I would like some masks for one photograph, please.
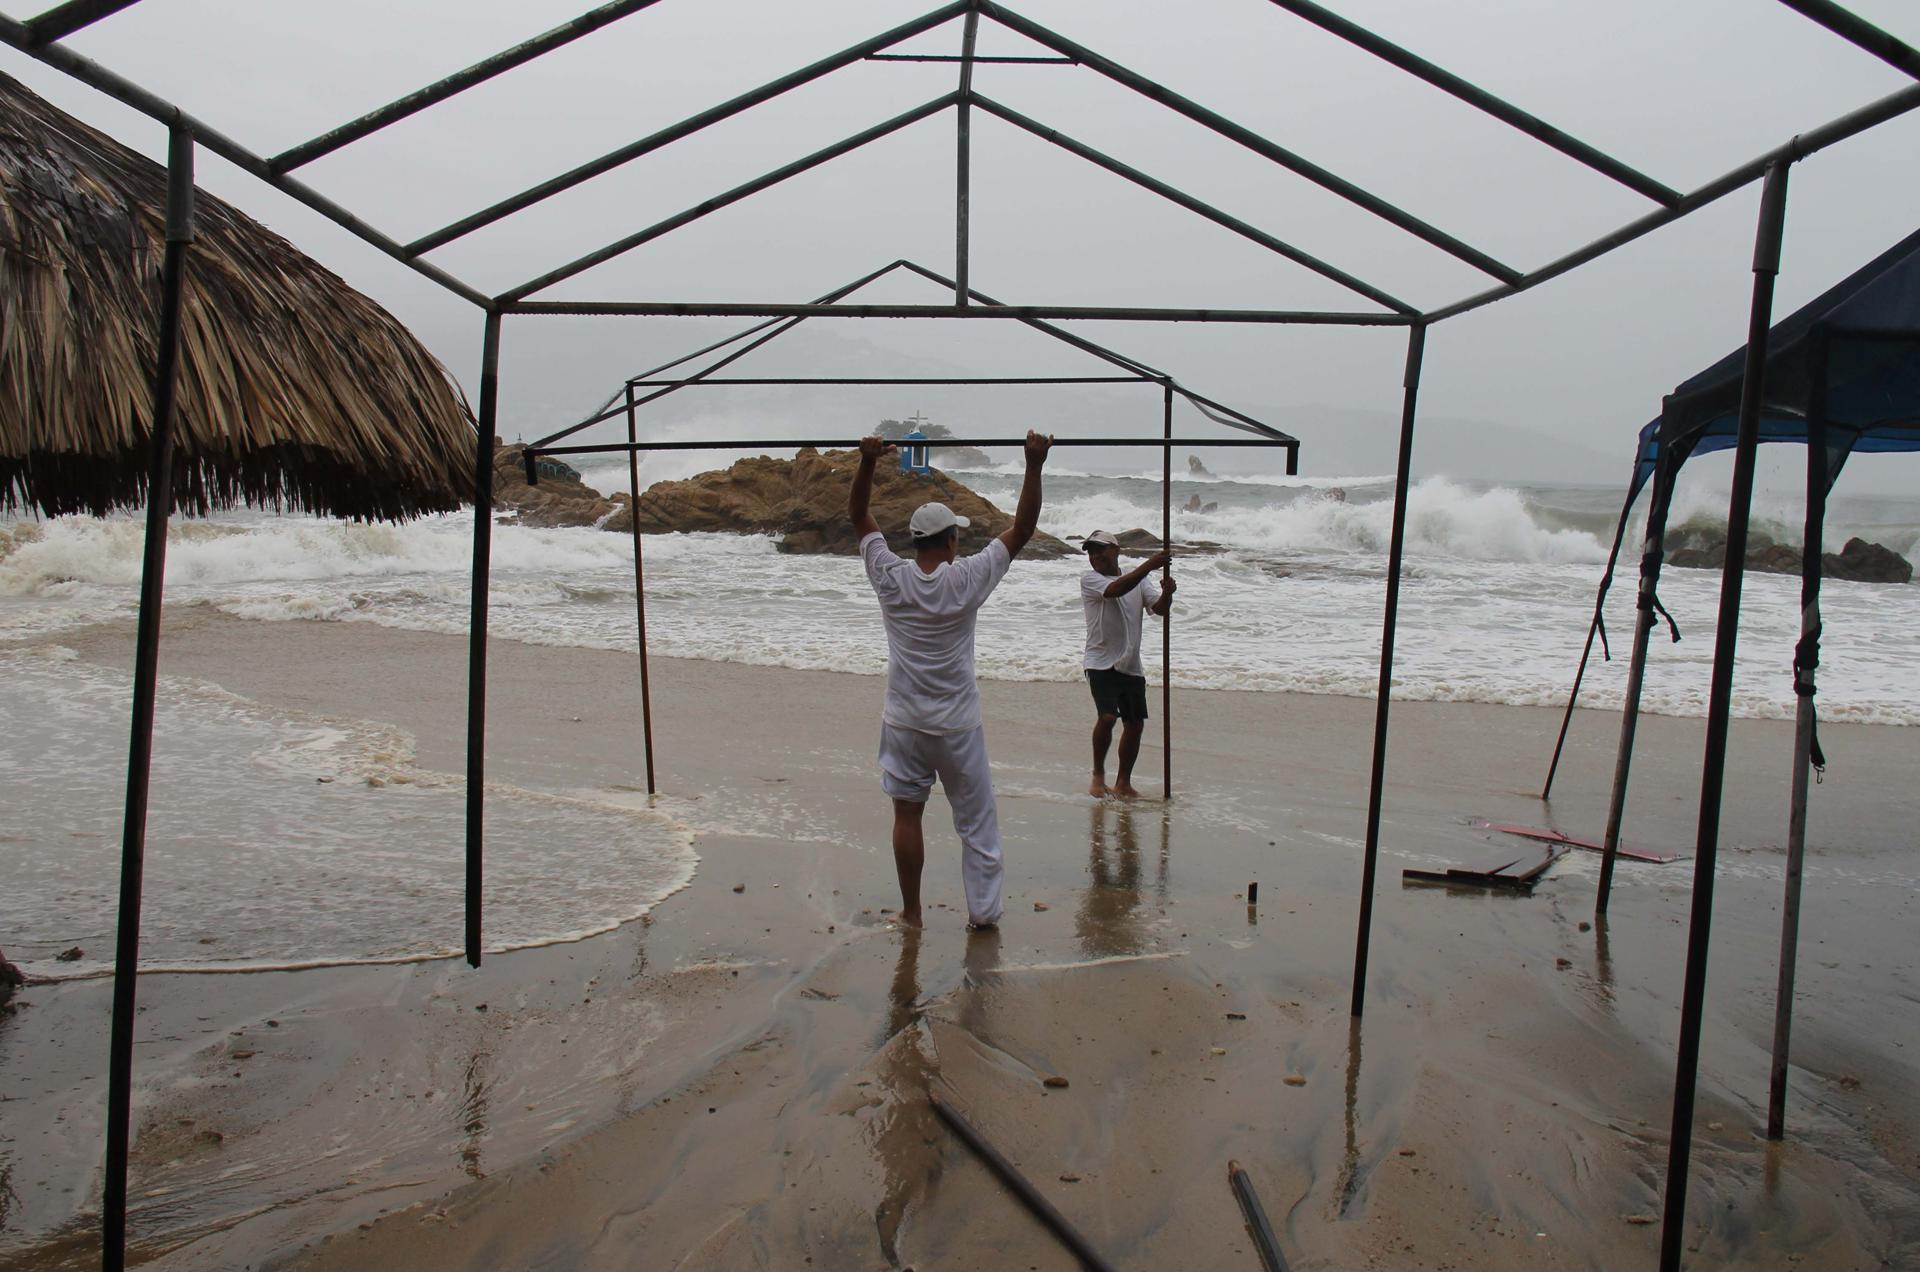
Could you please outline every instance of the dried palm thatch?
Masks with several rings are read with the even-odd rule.
[[[201,191],[185,278],[175,428],[174,508],[199,513],[240,502],[366,519],[398,519],[455,508],[470,495],[474,428],[468,406],[439,363],[385,310],[246,215]],[[163,245],[166,169],[58,110],[9,77],[0,74],[0,508],[29,507],[51,515],[139,506],[146,496]]]

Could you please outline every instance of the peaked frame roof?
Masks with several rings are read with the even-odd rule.
[[[1775,163],[1792,162],[1920,107],[1920,82],[1805,132],[1686,193],[1677,190],[1310,0],[1268,0],[1273,4],[1538,141],[1650,201],[1653,209],[1604,236],[1530,270],[1518,269],[1256,132],[993,0],[956,0],[518,192],[409,242],[399,242],[293,175],[309,163],[658,3],[654,0],[615,0],[275,155],[263,155],[62,43],[68,36],[131,7],[140,0],[68,0],[27,21],[0,15],[0,40],[69,74],[190,137],[489,314],[598,314],[730,316],[971,317],[1403,326],[1443,321],[1557,277],[1755,182]],[[909,125],[950,110],[958,115],[955,297],[950,305],[728,304],[537,300],[535,295],[613,258]],[[1349,311],[1212,309],[974,303],[968,289],[970,113],[976,107],[1213,221],[1348,289],[1379,308]],[[1366,281],[974,90],[972,67],[985,61],[1059,61],[1086,68],[1216,133],[1492,277],[1496,286],[1425,312]],[[488,225],[865,59],[952,60],[959,67],[957,89],[490,296],[427,259],[433,252]],[[1829,0],[1779,1],[1919,80],[1920,53]],[[1052,58],[986,59],[974,52],[982,17],[1054,53]],[[898,54],[887,50],[958,19],[962,45],[957,55]]]

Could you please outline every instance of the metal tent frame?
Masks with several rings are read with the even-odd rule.
[[[807,321],[805,316],[767,320],[627,379],[623,387],[586,418],[528,444],[522,456],[529,485],[537,484],[539,456],[623,453],[628,456],[641,693],[644,764],[648,794],[657,794],[651,705],[642,537],[638,519],[639,453],[652,451],[761,449],[771,445],[826,449],[858,446],[857,440],[792,439],[639,441],[637,422],[639,409],[685,389],[701,387],[831,385],[841,386],[1147,384],[1162,387],[1163,429],[1161,438],[1077,437],[1055,439],[1055,445],[1105,447],[1156,446],[1162,450],[1161,546],[1171,547],[1171,463],[1173,446],[1276,446],[1285,449],[1287,474],[1297,474],[1299,439],[1180,385],[1170,374],[1038,319],[1028,325],[1127,374],[1111,376],[824,377],[714,378],[714,373],[741,360]],[[1163,793],[1172,794],[1171,693],[1171,614],[1161,621]],[[1186,400],[1209,419],[1246,437],[1174,438],[1173,413],[1176,397]],[[826,300],[839,300],[897,271],[904,271],[950,290],[955,282],[903,258],[827,293]],[[555,445],[599,423],[625,415],[626,443]],[[1022,438],[917,440],[919,447],[1018,448]],[[747,342],[691,374],[669,379],[654,378],[689,362],[743,341]],[[979,303],[998,303],[969,287],[969,297]]]
[[[63,43],[72,34],[129,8],[139,0],[65,0],[28,21],[0,15],[0,40],[161,122],[169,128],[168,282],[161,298],[163,332],[178,321],[177,272],[190,266],[193,151],[202,145],[475,306],[484,313],[477,441],[467,780],[467,958],[480,962],[488,578],[501,333],[505,317],[575,314],[925,318],[1033,321],[1101,320],[1401,327],[1408,333],[1351,1011],[1357,1019],[1364,1007],[1410,463],[1425,337],[1428,327],[1555,279],[1754,183],[1764,181],[1728,540],[1703,775],[1696,867],[1661,1244],[1662,1268],[1680,1264],[1732,665],[1757,430],[1759,384],[1784,214],[1787,170],[1803,158],[1920,107],[1919,82],[1805,132],[1686,193],[1676,191],[1519,108],[1309,0],[1270,2],[1650,200],[1653,210],[1533,270],[1514,269],[1305,157],[993,0],[957,0],[563,173],[409,243],[400,243],[291,174],[319,158],[646,8],[656,0],[615,0],[275,156],[262,155]],[[1050,51],[1030,63],[1072,63],[1133,91],[1487,274],[1494,287],[1425,312],[1275,238],[1266,246],[1382,307],[1377,310],[1329,311],[976,304],[968,282],[971,121],[974,107],[1042,137],[1246,237],[1253,227],[992,102],[971,86],[982,17]],[[539,301],[534,294],[841,154],[949,109],[956,115],[955,286],[951,305],[896,305]],[[958,66],[957,90],[491,297],[425,259],[431,252],[500,219],[861,60],[892,57],[950,61]],[[102,1261],[110,1270],[123,1266],[140,884],[167,511],[157,500],[149,512],[138,643],[113,1009]],[[1918,81],[1920,52],[1829,0],[1779,1]],[[156,378],[154,453],[162,461],[169,443],[174,361],[163,338]],[[962,26],[958,55],[899,54],[894,46],[957,20]]]

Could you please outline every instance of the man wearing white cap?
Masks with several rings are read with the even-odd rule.
[[[1169,574],[1162,589],[1150,576],[1167,565],[1171,555],[1164,550],[1154,553],[1129,572],[1120,571],[1118,540],[1107,531],[1095,531],[1083,541],[1091,567],[1083,574],[1080,587],[1086,631],[1083,665],[1096,707],[1096,721],[1092,736],[1093,762],[1089,793],[1097,797],[1113,794],[1128,799],[1138,795],[1130,781],[1147,715],[1147,686],[1140,652],[1144,612],[1165,617],[1177,586]],[[1121,724],[1116,780],[1111,789],[1105,783],[1105,763],[1116,719]]]
[[[1012,526],[972,556],[958,558],[959,529],[971,523],[938,501],[921,505],[909,518],[914,554],[911,561],[892,553],[869,510],[875,465],[894,445],[878,437],[866,437],[847,506],[870,581],[878,597],[890,650],[879,754],[882,787],[894,803],[892,843],[902,895],[901,922],[921,925],[920,880],[924,858],[922,816],[936,776],[948,799],[962,848],[962,877],[971,927],[995,927],[1003,909],[1001,844],[975,674],[974,641],[977,612],[1036,530],[1041,501],[1041,470],[1053,439],[1030,430],[1025,441],[1026,471]]]

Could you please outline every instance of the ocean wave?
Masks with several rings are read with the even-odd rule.
[[[1545,525],[1520,492],[1502,487],[1477,492],[1437,476],[1419,481],[1409,494],[1406,539],[1407,554],[1490,562],[1543,563],[1596,563],[1605,561],[1607,545],[1589,531]],[[1337,498],[1318,492],[1285,502],[1245,505],[1219,500],[1212,512],[1173,511],[1175,540],[1204,540],[1243,550],[1273,554],[1299,551],[1345,552],[1384,557],[1390,542],[1392,501],[1379,498],[1365,501]],[[1157,531],[1160,513],[1157,498],[1150,504],[1125,489],[1108,489],[1058,500],[1043,510],[1043,524],[1051,533],[1082,535],[1097,527],[1115,531],[1141,526]]]

